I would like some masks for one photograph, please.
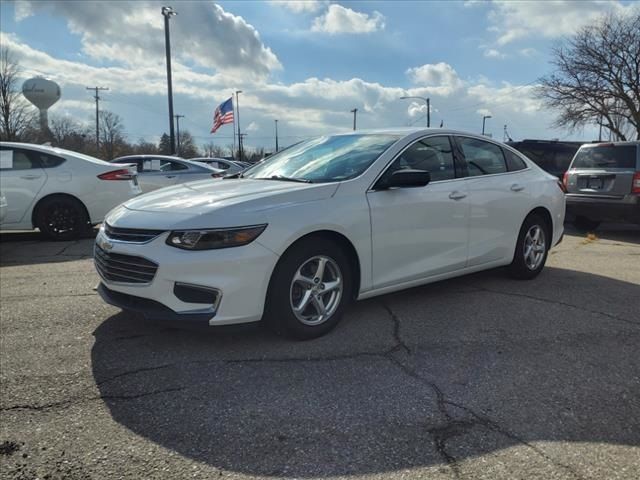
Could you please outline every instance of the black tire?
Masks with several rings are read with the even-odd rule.
[[[59,241],[69,240],[79,238],[91,228],[86,210],[84,206],[81,202],[71,197],[63,195],[53,195],[43,200],[38,206],[35,215],[35,224],[45,236],[52,240]]]
[[[593,231],[597,229],[601,222],[600,221],[592,220],[586,217],[582,216],[577,216],[573,222],[575,227],[579,230],[583,232],[588,232]]]
[[[509,267],[509,273],[514,279],[529,280],[534,278],[541,272],[544,267],[552,241],[552,237],[550,229],[545,220],[540,214],[533,213],[526,218],[521,227],[519,234],[513,260]],[[539,228],[544,236],[544,243],[542,255],[536,267],[532,268],[525,256],[525,249],[527,249],[527,242],[526,238],[529,232],[533,232],[535,227]]]
[[[348,303],[352,297],[352,273],[349,261],[343,249],[332,240],[322,236],[314,236],[305,239],[288,250],[279,261],[271,277],[266,300],[264,320],[267,324],[276,334],[301,340],[307,340],[319,337],[326,334],[336,326],[340,320]],[[298,285],[292,286],[294,276],[303,265],[313,268],[312,258],[323,256],[333,261],[342,280],[342,291],[334,311],[327,319],[316,325],[309,325],[304,323],[294,314],[292,302],[297,290],[301,290],[302,294],[307,293]],[[325,280],[333,272],[329,271],[324,275]],[[318,292],[322,295],[328,295],[331,299],[331,294]],[[319,282],[324,289],[324,279]],[[307,288],[311,290],[313,286]]]

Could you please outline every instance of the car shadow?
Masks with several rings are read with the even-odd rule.
[[[564,450],[593,442],[640,446],[640,364],[637,347],[640,342],[639,285],[571,270],[547,268],[535,281],[513,282],[498,269],[354,303],[333,333],[313,341],[295,342],[281,339],[258,327],[242,333],[198,332],[162,327],[122,312],[107,319],[95,330],[91,365],[97,387],[114,420],[139,435],[170,450],[220,469],[244,474],[302,478],[379,473],[444,464],[459,472],[462,460],[517,446],[527,449],[532,457],[570,474],[572,467],[556,460],[553,446],[547,451],[535,442],[564,442]]]
[[[94,229],[79,239],[67,241],[50,241],[38,231],[28,231],[12,232],[6,231],[0,232],[0,266],[27,265],[64,262],[93,257],[93,242],[98,230]]]

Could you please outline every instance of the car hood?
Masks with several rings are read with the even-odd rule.
[[[110,213],[106,220],[111,225],[128,228],[174,228],[179,225],[188,228],[198,228],[260,223],[267,220],[269,210],[291,206],[296,204],[323,200],[332,196],[338,187],[337,183],[325,184],[310,184],[272,180],[228,179],[226,180],[206,180],[165,188],[136,197],[128,201]]]

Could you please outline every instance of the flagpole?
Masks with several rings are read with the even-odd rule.
[[[235,160],[236,144],[236,134],[235,130],[236,122],[236,115],[234,112],[233,119],[233,149],[231,157]],[[232,96],[232,106],[235,111],[235,103],[236,103],[233,99],[233,93]]]

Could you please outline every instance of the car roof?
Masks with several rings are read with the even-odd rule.
[[[582,145],[581,149],[585,148],[589,148],[605,146],[623,146],[625,145],[640,146],[640,141],[619,141],[615,142],[605,142],[591,143]]]
[[[162,155],[146,154],[132,154],[134,155],[129,155],[118,157],[112,160],[135,159],[155,158],[158,159],[178,160],[181,161],[185,159],[175,156]]]
[[[103,160],[83,153],[57,147],[54,147],[50,145],[35,144],[20,142],[9,142],[1,141],[0,146],[5,146],[28,149],[45,153],[48,153],[60,156],[70,156],[85,161],[101,165],[109,165],[109,162]]]

